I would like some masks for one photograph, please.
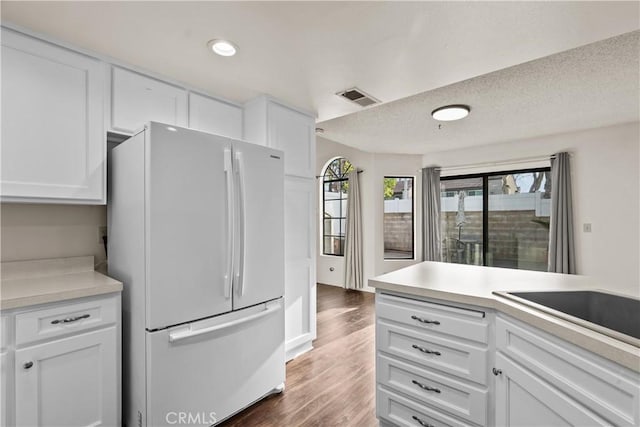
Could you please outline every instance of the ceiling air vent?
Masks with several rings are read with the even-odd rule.
[[[354,87],[337,93],[337,95],[342,97],[363,107],[378,103],[380,101],[369,95],[359,89]]]

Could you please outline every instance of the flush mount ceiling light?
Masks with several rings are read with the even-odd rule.
[[[461,119],[465,117],[469,114],[470,110],[470,106],[459,104],[454,105],[449,105],[437,108],[438,109],[433,110],[431,114],[434,119],[440,121],[452,121]]]
[[[220,39],[213,39],[208,42],[207,45],[213,52],[221,56],[229,57],[235,55],[237,51],[237,47],[231,42],[226,40]]]

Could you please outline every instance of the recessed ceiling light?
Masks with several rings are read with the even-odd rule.
[[[231,42],[226,40],[220,39],[213,39],[208,42],[207,45],[213,52],[221,56],[229,57],[235,55],[237,51],[237,47]]]
[[[457,105],[451,105],[440,107],[432,111],[431,115],[435,120],[442,121],[452,121],[461,119],[467,116],[470,111],[470,107],[466,105],[459,104]]]
[[[169,126],[168,125],[167,130],[175,132],[177,131],[177,129],[173,127]]]

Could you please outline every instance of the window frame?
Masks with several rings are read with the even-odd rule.
[[[344,235],[326,234],[325,229],[325,220],[339,220],[341,225],[343,220],[346,226],[346,215],[342,217],[343,206],[343,202],[346,202],[348,198],[348,192],[346,198],[341,197],[337,199],[332,199],[328,201],[339,201],[340,203],[339,209],[341,216],[329,218],[325,218],[326,206],[325,183],[348,182],[348,175],[354,168],[353,164],[345,157],[340,156],[332,159],[327,163],[321,176],[322,211],[321,215],[322,219],[321,234],[321,245],[322,255],[325,256],[344,257],[344,241],[346,237],[346,230]],[[345,161],[349,163],[349,168],[345,170],[339,178],[326,179],[331,166],[335,161]],[[343,242],[341,246],[341,253],[326,253],[325,240],[326,237],[342,238]],[[338,231],[342,231],[342,228]]]
[[[539,167],[524,169],[519,169],[468,174],[440,177],[440,181],[446,181],[460,179],[482,178],[482,187],[483,207],[482,212],[483,216],[482,221],[482,266],[487,266],[487,255],[489,239],[489,190],[488,185],[489,181],[489,177],[494,176],[506,175],[522,173],[543,172],[550,172],[552,167],[548,166],[549,167]]]
[[[382,218],[383,226],[382,232],[383,250],[383,261],[409,261],[416,260],[416,222],[415,218],[416,214],[415,188],[417,181],[415,175],[383,175],[383,189],[382,187],[383,194]],[[412,179],[411,194],[412,205],[411,218],[412,244],[412,256],[409,258],[387,258],[384,253],[384,213],[384,180],[390,178],[408,178]]]

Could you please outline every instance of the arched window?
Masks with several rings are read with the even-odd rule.
[[[346,158],[336,158],[330,162],[326,167],[323,176],[323,254],[328,255],[343,256],[344,252],[344,241],[346,229],[346,219],[348,188],[348,173],[354,169],[352,165]]]

